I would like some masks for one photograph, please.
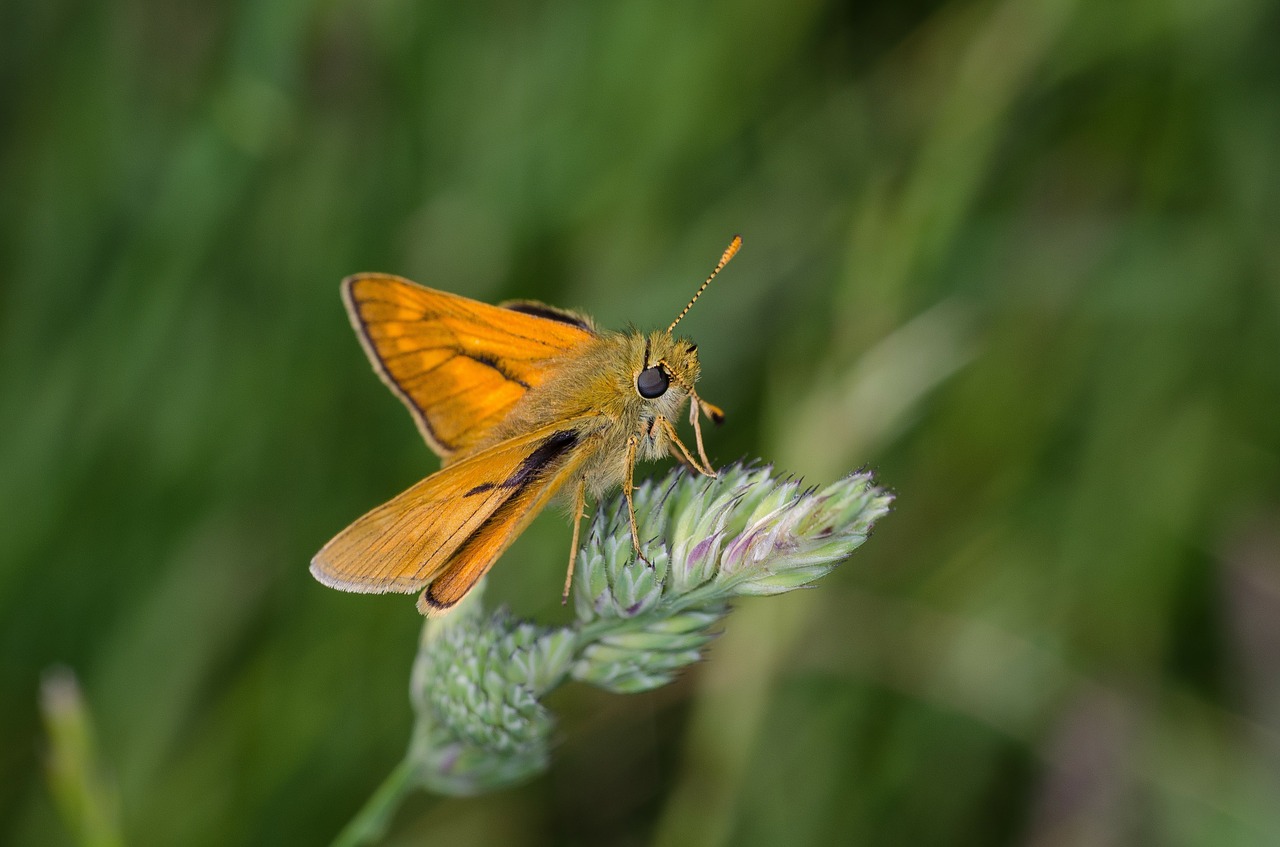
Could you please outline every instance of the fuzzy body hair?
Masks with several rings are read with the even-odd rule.
[[[575,430],[590,456],[580,474],[596,498],[623,480],[627,473],[627,443],[632,436],[638,437],[636,456],[650,461],[674,453],[673,443],[663,428],[654,426],[658,416],[675,423],[701,373],[695,344],[686,338],[676,338],[663,330],[649,333],[597,331],[592,341],[548,368],[553,375],[519,399],[506,418],[484,441],[476,445],[476,452],[518,434],[560,422]],[[670,378],[669,386],[663,394],[651,400],[640,395],[636,381],[642,371],[660,363]]]

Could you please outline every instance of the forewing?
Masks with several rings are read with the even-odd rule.
[[[438,611],[452,607],[586,458],[591,419],[578,419],[512,438],[445,468],[359,518],[325,545],[312,560],[311,573],[323,584],[342,590],[366,593],[409,593],[423,588],[438,578],[446,581]]]
[[[567,313],[545,307],[540,310],[522,302],[516,309],[493,306],[453,294],[432,290],[393,275],[363,274],[345,279],[341,290],[354,327],[376,371],[408,407],[427,443],[446,460],[463,455],[506,417],[513,405],[530,389],[542,383],[549,375],[551,363],[591,340],[594,334],[585,320],[566,320]]]
[[[539,483],[521,486],[486,519],[454,553],[441,571],[422,592],[416,604],[420,612],[429,616],[443,614],[452,609],[488,571],[500,556],[565,483],[575,475],[587,458],[587,451],[579,450],[571,455],[550,475]]]

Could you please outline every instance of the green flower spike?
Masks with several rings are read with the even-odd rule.
[[[447,795],[469,795],[497,789],[537,774],[548,766],[554,719],[539,700],[568,676],[618,693],[642,692],[668,683],[682,667],[697,661],[736,596],[778,594],[805,586],[829,572],[865,541],[876,521],[888,512],[893,496],[874,486],[869,473],[855,473],[823,489],[803,489],[796,479],[776,477],[771,468],[736,465],[722,470],[716,479],[695,478],[678,469],[661,481],[640,484],[633,496],[644,559],[635,556],[622,494],[600,505],[580,552],[574,584],[575,623],[554,630],[515,620],[504,610],[486,614],[479,608],[480,585],[448,616],[426,622],[412,677],[411,692],[417,718],[407,757],[337,840],[336,844],[365,844],[376,838],[403,795],[414,786]]]
[[[418,716],[411,758],[419,762],[419,779],[425,787],[440,794],[472,794],[515,782],[546,768],[553,719],[537,700],[564,678],[573,656],[574,636],[569,629],[549,630],[513,619],[504,609],[485,616],[475,604],[471,604],[427,628],[412,673],[411,694]]]
[[[869,473],[853,474],[821,491],[801,489],[799,481],[775,478],[770,467],[730,466],[714,480],[697,479],[677,470],[661,483],[640,485],[634,496],[638,528],[649,563],[634,556],[622,497],[599,511],[589,533],[575,585],[579,653],[571,671],[574,678],[622,693],[644,691],[669,682],[678,669],[699,659],[702,647],[712,638],[711,627],[727,612],[729,600],[742,595],[778,594],[804,586],[826,574],[865,541],[874,522],[888,511],[892,496],[873,486]]]

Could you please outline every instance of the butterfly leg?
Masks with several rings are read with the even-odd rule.
[[[673,455],[681,465],[695,475],[701,472],[698,466],[689,462],[683,455],[677,453]]]
[[[696,446],[704,467],[710,468],[711,464],[704,447],[700,425],[699,411],[704,409],[703,402],[696,394],[691,392],[690,421],[694,429]],[[715,476],[713,471],[709,476]],[[723,419],[723,412],[720,417]]]
[[[633,501],[634,473],[639,437],[633,435],[628,438],[625,463],[626,467],[626,474],[623,486],[624,495],[627,505],[630,529],[635,555],[653,568],[652,562],[641,551]]]
[[[584,513],[586,477],[579,479],[576,489],[572,513],[573,523],[573,531],[570,556],[562,597],[562,605],[566,604],[570,591],[579,547],[580,529],[580,523]]]
[[[658,416],[655,420],[655,428],[661,429],[675,446],[679,448],[677,456],[699,473],[712,478],[717,476],[715,470],[711,468],[709,462],[703,454],[703,458],[706,464],[700,466],[688,449],[679,438],[672,423],[664,417]]]
[[[699,411],[703,412],[717,425],[723,422],[725,416],[720,408],[703,400],[697,394],[692,385],[678,380],[679,385],[687,390],[690,396],[690,423],[694,426],[696,446],[702,462],[701,468],[693,462],[690,452],[679,439],[669,421],[664,421],[665,429],[687,459],[686,464],[696,471],[714,479],[716,475],[706,454],[703,443],[700,425]],[[659,364],[664,365],[669,373],[672,369],[669,364],[660,359]]]

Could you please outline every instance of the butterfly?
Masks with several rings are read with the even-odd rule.
[[[573,535],[563,598],[570,592],[587,492],[597,499],[620,482],[626,499],[634,554],[643,558],[632,501],[635,462],[671,455],[699,474],[715,477],[702,440],[700,413],[719,424],[725,413],[695,393],[700,370],[696,344],[672,332],[742,244],[736,235],[707,279],[666,331],[602,331],[583,315],[526,299],[491,305],[424,287],[392,274],[358,274],[342,281],[342,298],[360,342],[379,376],[407,407],[427,444],[442,458],[442,469],[356,520],[326,544],[312,559],[310,571],[321,583],[340,590],[368,593],[419,593],[417,608],[428,617],[446,613],[459,603],[528,524],[560,491],[571,490]],[[697,455],[679,439],[674,423],[688,401]]]

